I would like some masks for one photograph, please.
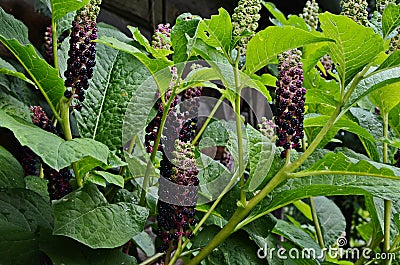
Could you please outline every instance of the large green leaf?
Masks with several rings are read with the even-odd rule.
[[[382,16],[382,29],[384,37],[385,38],[387,38],[394,30],[400,26],[400,5],[390,4],[385,8],[383,15]]]
[[[376,71],[370,74],[357,85],[355,89],[348,102],[346,102],[345,107],[348,109],[356,103],[374,91],[388,85],[400,82],[400,67],[392,67],[394,68],[389,68]]]
[[[132,239],[139,248],[149,257],[153,256],[155,253],[155,247],[153,243],[152,239],[148,233],[144,231],[139,234],[133,237]]]
[[[72,239],[61,236],[56,236],[46,235],[40,237],[40,250],[47,254],[51,259],[54,265],[118,265],[122,264],[129,265],[137,265],[137,261],[134,257],[124,254],[120,248],[112,249],[92,249]]]
[[[275,60],[277,55],[287,50],[307,45],[308,44],[319,42],[330,41],[330,39],[325,37],[321,34],[316,32],[310,32],[290,26],[279,27],[271,26],[259,32],[249,41],[247,49],[246,68],[246,73],[253,73]]]
[[[97,50],[96,64],[93,77],[90,81],[90,85],[85,94],[86,99],[83,103],[83,109],[79,112],[75,112],[78,126],[81,136],[91,138],[106,144],[112,150],[118,150],[123,146],[121,141],[123,118],[130,99],[145,79],[147,79],[150,75],[145,66],[137,59],[131,55],[111,48],[103,45],[98,45]],[[99,30],[100,36],[112,35],[121,39],[127,37],[115,29],[100,25]]]
[[[8,189],[0,191],[0,263],[4,265],[38,264],[40,256],[38,242],[38,236],[41,230],[51,230],[53,219],[49,202],[44,200],[40,195],[32,191],[23,189]]]
[[[95,185],[90,184],[67,195],[61,200],[53,202],[53,208],[55,220],[55,228],[52,234],[68,236],[92,248],[111,248],[118,247],[124,244],[134,236],[142,232],[144,224],[148,215],[148,210],[144,208],[131,203],[126,203],[108,204],[107,200]]]
[[[179,63],[187,61],[191,52],[189,45],[189,38],[195,38],[197,32],[198,26],[201,20],[201,17],[193,15],[189,13],[184,13],[179,16],[176,20],[175,24],[171,31],[171,40],[174,52],[173,57],[174,63]]]
[[[85,157],[90,156],[105,164],[106,164],[109,156],[109,149],[103,144],[94,140],[85,138],[77,138],[70,141],[66,141],[54,134],[44,131],[38,127],[21,120],[18,120],[8,115],[2,110],[0,110],[0,127],[9,128],[14,134],[14,135],[23,146],[27,146],[34,152],[43,159],[43,161],[51,167],[57,170],[64,168]]]
[[[47,63],[29,42],[27,37],[28,31],[25,25],[21,21],[17,20],[12,16],[4,12],[5,11],[0,7],[0,23],[3,27],[0,27],[0,41],[17,59],[23,66],[34,82],[40,90],[53,111],[56,112],[56,107],[63,95],[65,89],[63,80],[58,75],[58,71]]]
[[[35,84],[22,73],[17,71],[13,66],[6,61],[0,58],[0,74],[4,74],[13,76],[18,78],[35,86]]]
[[[250,176],[246,183],[249,191],[251,192],[257,189],[267,176],[272,164],[274,159],[275,149],[275,145],[271,142],[269,138],[263,135],[252,127],[247,125],[247,133],[249,141],[249,156]]]
[[[7,114],[18,117],[26,121],[30,122],[31,120],[31,112],[29,108],[29,107],[19,100],[14,97],[10,94],[2,93],[0,89],[0,109],[7,113]]]
[[[379,108],[382,114],[388,114],[394,107],[400,103],[400,92],[399,85],[400,87],[400,82],[396,82],[398,83],[394,83],[386,85],[371,93],[369,97],[374,104]]]
[[[217,48],[221,48],[228,54],[232,37],[232,28],[231,19],[229,13],[225,9],[221,8],[219,10],[219,14],[211,16],[211,19],[206,19],[201,21],[198,30],[198,37],[202,39],[205,43],[213,47]]]
[[[0,189],[9,188],[22,188],[25,186],[23,180],[24,172],[19,162],[15,159],[11,153],[7,151],[4,147],[0,146],[0,165],[1,163],[0,172]]]
[[[389,114],[389,124],[391,127],[391,128],[395,133],[398,138],[400,138],[400,104],[399,104],[394,108],[392,110]]]
[[[344,16],[330,14],[330,13],[319,14],[319,18],[321,23],[321,28],[327,37],[335,40],[335,42],[331,42],[328,44],[330,49],[329,54],[336,64],[336,68],[341,79],[345,86],[350,83],[354,76],[359,72],[377,56],[381,52],[384,50],[383,39],[370,28],[367,28],[356,23],[352,20]]]
[[[314,200],[316,211],[321,228],[325,246],[333,246],[346,229],[346,220],[338,206],[331,200],[325,197],[321,196],[310,199]]]
[[[386,60],[382,62],[380,66],[379,66],[377,70],[380,70],[393,67],[398,66],[400,65],[400,50],[399,50],[392,52],[386,59]]]
[[[57,21],[63,17],[68,13],[77,10],[81,8],[89,3],[89,0],[50,0],[51,3],[52,15],[53,20]]]

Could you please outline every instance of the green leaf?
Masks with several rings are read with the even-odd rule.
[[[117,265],[121,264],[130,265],[138,265],[136,259],[132,256],[127,255],[122,252],[120,248],[114,249],[92,249],[76,241],[66,237],[46,235],[47,236],[41,236],[40,241],[40,250],[47,254],[51,259],[54,265]]]
[[[379,88],[392,84],[400,82],[400,77],[399,75],[400,67],[393,67],[395,68],[390,68],[376,71],[367,76],[367,77],[359,82],[349,100],[344,106],[348,109],[360,100]]]
[[[287,50],[307,45],[308,44],[332,40],[325,37],[321,34],[316,32],[310,32],[290,26],[279,27],[271,26],[259,32],[249,41],[247,49],[246,68],[246,73],[253,73],[275,60],[277,55]]]
[[[277,8],[276,7],[274,3],[270,2],[263,2],[263,4],[267,9],[276,19],[281,25],[286,25],[289,23],[284,14]]]
[[[22,73],[17,71],[13,66],[6,61],[0,58],[0,74],[4,74],[13,76],[18,78],[35,86],[35,83],[33,82],[29,79]]]
[[[258,258],[257,255],[258,246],[248,238],[248,236],[243,232],[239,232],[232,235],[222,243],[207,257],[207,259],[210,265],[219,265],[223,264],[236,265],[252,265],[265,264],[265,262]]]
[[[173,59],[174,63],[178,63],[187,61],[191,52],[188,46],[189,42],[188,38],[194,38],[197,34],[197,29],[201,19],[199,16],[196,16],[189,13],[184,13],[179,16],[176,20],[176,22],[171,31],[171,40],[174,52]]]
[[[135,47],[131,45],[117,39],[113,37],[105,36],[100,37],[96,42],[103,44],[107,46],[126,53],[133,55],[137,59],[144,64],[150,73],[154,74],[161,70],[165,69],[172,64],[172,63],[164,59],[151,59],[141,51]]]
[[[398,136],[396,137],[400,137],[400,104],[399,104],[394,108],[393,108],[391,112],[389,114],[389,124],[391,128],[395,133]]]
[[[106,164],[109,155],[109,151],[107,147],[101,143],[88,138],[77,138],[70,141],[66,141],[52,133],[43,130],[38,127],[21,120],[20,121],[6,114],[4,111],[0,110],[0,127],[4,127],[10,129],[19,142],[24,146],[28,146],[36,154],[41,157],[46,164],[57,170],[64,168],[85,157],[90,156]],[[42,141],[46,138],[45,142]]]
[[[81,8],[89,3],[89,0],[51,0],[52,18],[55,22],[56,21],[60,19],[70,12],[75,11]]]
[[[174,52],[170,51],[172,50],[164,49],[156,49],[152,47],[146,37],[142,35],[137,27],[128,26],[128,28],[131,32],[134,39],[135,40],[142,46],[144,47],[146,51],[156,58],[162,58]]]
[[[393,67],[398,66],[400,65],[400,50],[399,50],[392,52],[386,59],[386,60],[382,62],[377,70],[377,71]]]
[[[327,54],[329,49],[327,44],[325,43],[314,43],[316,44],[311,44],[304,47],[302,52],[303,52],[302,60],[303,64],[303,69],[305,73],[307,73],[315,67],[315,66],[320,60],[323,56]]]
[[[382,32],[385,39],[397,28],[400,26],[400,5],[390,4],[385,8],[385,9],[382,16]]]
[[[143,231],[143,227],[148,215],[148,209],[129,203],[109,204],[103,195],[95,185],[83,185],[85,186],[67,195],[61,200],[53,202],[53,208],[55,220],[55,226],[53,234],[70,237],[92,248],[112,248],[121,246],[137,234]]]
[[[248,186],[248,191],[252,192],[257,189],[267,176],[273,162],[274,158],[275,150],[275,146],[268,137],[265,136],[251,126],[246,126],[249,143],[249,156],[250,176],[246,183]]]
[[[72,12],[67,14],[56,22],[57,27],[56,30],[57,37],[59,37],[65,32],[71,29],[72,25],[72,21],[74,20],[76,13],[77,12]],[[69,48],[69,45],[68,46]]]
[[[232,37],[232,28],[231,19],[229,13],[225,9],[221,8],[219,10],[219,14],[211,16],[211,19],[206,19],[201,21],[198,28],[198,37],[202,39],[205,43],[215,48],[221,48],[228,54]]]
[[[41,178],[37,176],[26,176],[24,179],[26,189],[31,190],[42,196],[45,200],[50,201],[48,189],[48,180]]]
[[[31,112],[28,106],[26,105],[22,102],[11,95],[9,94],[3,93],[2,94],[0,90],[0,109],[2,110],[9,115],[15,116],[20,118],[28,122],[31,122]]]
[[[344,16],[343,16],[326,13],[318,15],[321,23],[321,28],[327,37],[335,40],[335,42],[330,42],[328,45],[330,50],[329,53],[333,60],[336,64],[336,68],[344,86],[347,86],[356,74],[360,72],[365,66],[373,61],[378,54],[384,50],[383,39],[370,28],[365,27]]]
[[[56,113],[56,107],[63,95],[65,89],[63,80],[58,75],[58,71],[47,63],[37,52],[33,46],[29,42],[27,36],[28,33],[26,28],[21,21],[15,19],[12,15],[6,14],[2,8],[0,8],[0,24],[3,25],[0,29],[0,41],[17,59],[22,65],[40,90],[54,113]]]
[[[110,173],[103,171],[94,171],[93,174],[98,175],[107,181],[108,183],[116,185],[122,188],[124,187],[124,180],[123,176]]]
[[[338,206],[331,200],[325,197],[321,196],[321,197],[310,198],[314,201],[317,215],[321,226],[323,238],[324,240],[325,246],[332,246],[336,243],[338,238],[346,231],[346,220]]]
[[[383,86],[371,93],[369,97],[372,102],[373,103],[379,108],[382,114],[388,114],[394,107],[400,103],[400,90],[399,88],[400,82],[396,82],[398,83],[394,83]]]
[[[24,183],[23,179],[24,177],[24,172],[19,162],[15,159],[11,153],[7,151],[4,147],[0,146],[0,166],[1,164],[0,171],[0,189],[11,188],[24,188]]]
[[[312,249],[316,251],[316,253],[323,253],[320,251],[322,251],[320,247],[313,238],[309,237],[311,236],[305,232],[301,229],[298,228],[294,225],[285,221],[281,220],[278,219],[276,224],[273,230],[273,233],[275,233],[284,237],[292,242],[296,245],[303,249],[303,248]]]
[[[36,193],[32,191],[23,189],[9,189],[0,191],[0,263],[4,265],[13,265],[38,264],[40,256],[38,249],[38,236],[41,230],[52,230],[52,224],[53,220],[49,203]]]
[[[149,235],[149,234],[143,231],[139,234],[133,237],[132,239],[139,248],[144,252],[146,256],[150,257],[154,255],[155,253],[155,248],[152,239]]]
[[[102,45],[98,45],[97,58],[97,62],[94,71],[94,75],[90,82],[89,88],[85,93],[86,100],[82,103],[83,107],[81,112],[75,112],[78,126],[81,136],[94,139],[105,144],[112,150],[119,150],[122,146],[122,130],[124,115],[130,99],[140,86],[150,75],[145,66],[137,59],[131,55]],[[100,34],[117,36],[122,35],[115,29],[100,27]]]

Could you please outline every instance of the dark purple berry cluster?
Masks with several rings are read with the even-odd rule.
[[[275,123],[278,127],[276,145],[284,148],[285,149],[281,154],[282,158],[286,156],[286,150],[291,149],[296,149],[300,147],[300,142],[304,135],[303,129],[304,113],[304,107],[306,90],[303,86],[303,82],[304,78],[303,74],[302,63],[300,62],[302,53],[298,49],[294,49],[285,52],[279,55],[279,75],[276,83],[277,87],[276,92],[276,108]]]
[[[196,225],[195,210],[199,181],[197,177],[198,171],[196,164],[195,156],[192,150],[192,146],[190,142],[184,142],[176,139],[172,162],[168,160],[165,156],[161,162],[161,172],[158,207],[158,214],[157,219],[159,228],[158,235],[162,243],[159,250],[163,251],[176,248],[180,239],[184,237],[191,239],[193,235],[191,227]]]
[[[50,27],[46,27],[45,35],[44,39],[45,41],[44,45],[45,51],[45,57],[48,63],[52,64],[54,59],[53,49],[52,30],[52,26],[48,26]]]
[[[70,184],[70,180],[72,177],[70,170],[66,168],[57,171],[51,168],[47,164],[42,164],[44,179],[48,180],[48,189],[50,197],[52,200],[61,198],[71,192],[72,192],[72,188]],[[31,117],[33,124],[48,132],[52,133],[57,134],[56,129],[53,124],[44,111],[40,106],[31,106],[30,108],[32,113]],[[21,151],[22,154],[19,158],[26,175],[38,175],[38,170],[37,166],[38,160],[36,156],[32,150],[27,147],[23,147]]]
[[[223,165],[231,171],[233,171],[234,167],[234,159],[232,155],[226,147],[225,147],[220,160],[221,164]]]
[[[74,96],[81,102],[83,102],[85,98],[84,93],[89,87],[89,80],[93,75],[93,68],[96,63],[96,43],[92,41],[97,39],[97,32],[98,32],[96,20],[99,10],[100,0],[90,0],[89,4],[78,11],[72,24],[72,28],[70,36],[70,48],[68,53],[69,57],[67,61],[67,69],[64,74],[66,79],[65,82],[65,86],[71,89],[67,89],[64,94],[65,98],[70,98]],[[79,110],[81,109],[81,105],[77,105],[75,109]]]
[[[394,158],[396,161],[395,166],[400,168],[400,149],[398,149],[394,156]]]
[[[334,65],[333,61],[329,55],[327,54],[320,59],[320,61],[321,63],[324,68],[325,72],[319,71],[321,77],[325,78],[325,79],[329,80],[333,77],[328,73],[331,72],[334,70]]]

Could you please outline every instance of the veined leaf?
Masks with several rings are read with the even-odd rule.
[[[173,57],[174,63],[179,63],[187,61],[191,52],[191,49],[189,43],[189,39],[195,39],[197,32],[198,26],[201,20],[200,16],[196,16],[189,13],[184,13],[179,16],[176,20],[176,22],[171,31],[171,40],[174,52]]]
[[[56,135],[43,130],[38,127],[21,120],[21,121],[14,119],[2,110],[0,110],[0,126],[11,130],[16,138],[23,146],[27,146],[34,152],[43,159],[43,161],[51,167],[57,170],[64,168],[85,157],[90,156],[106,164],[109,154],[108,148],[103,144],[94,140],[85,138],[78,138],[70,141],[66,141]]]
[[[107,200],[95,185],[89,184],[69,194],[59,201],[53,201],[53,208],[55,220],[53,234],[70,237],[92,248],[111,248],[118,247],[124,244],[134,236],[142,232],[144,224],[148,215],[148,209],[129,203],[108,204]]]
[[[382,63],[376,71],[382,70],[388,68],[395,67],[400,65],[400,50],[396,50],[398,51],[395,51],[389,55],[383,63],[382,61]]]
[[[397,28],[400,26],[400,5],[390,4],[385,8],[383,15],[382,16],[382,32],[385,39]]]
[[[24,188],[24,183],[23,179],[24,177],[24,172],[19,162],[15,159],[11,153],[7,151],[4,147],[0,146],[0,165],[1,163],[0,172],[0,189],[11,188]]]
[[[399,85],[400,87],[400,82],[396,82],[398,83],[394,83],[386,85],[371,93],[369,97],[372,102],[373,103],[379,108],[382,114],[388,114],[394,107],[400,103],[400,92]]]
[[[81,8],[89,3],[89,0],[50,0],[51,4],[52,14],[52,18],[55,22],[56,21],[60,19],[66,15],[68,13],[77,10]]]
[[[310,32],[290,26],[279,27],[275,26],[271,26],[266,29],[259,32],[249,41],[247,49],[246,69],[246,73],[251,74],[255,72],[274,60],[275,60],[277,55],[287,50],[307,45],[308,44],[327,41],[331,41],[332,40],[319,33],[315,32]]]
[[[12,15],[6,14],[2,8],[0,8],[0,23],[3,27],[0,27],[0,41],[17,59],[23,66],[42,93],[54,113],[56,113],[56,107],[63,95],[65,89],[63,80],[58,75],[58,71],[45,62],[35,49],[29,42],[27,36],[28,34],[26,26],[20,21],[15,19]]]
[[[326,12],[326,13],[318,15],[321,23],[321,28],[327,37],[335,40],[335,42],[330,42],[328,45],[330,50],[329,53],[333,60],[336,64],[336,68],[341,79],[345,86],[347,86],[356,74],[362,70],[365,66],[375,59],[378,54],[384,50],[383,39],[377,34],[375,34],[371,28],[367,28],[358,24],[349,18],[343,16],[330,14]]]
[[[27,82],[36,87],[35,83],[33,82],[29,79],[22,73],[17,71],[12,65],[0,58],[0,74],[4,74],[13,76],[18,78],[26,82]]]
[[[232,28],[231,19],[229,13],[225,9],[221,8],[219,10],[219,14],[211,16],[211,19],[206,19],[201,21],[198,28],[198,37],[202,39],[205,43],[215,48],[222,48],[226,54],[229,54],[230,45],[232,37]]]

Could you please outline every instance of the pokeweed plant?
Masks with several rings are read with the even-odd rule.
[[[272,3],[263,3],[273,17],[273,26],[257,31],[261,1],[240,1],[232,18],[224,8],[207,20],[188,13],[180,15],[172,27],[167,24],[158,26],[151,43],[135,27],[129,27],[132,38],[105,23],[96,23],[100,0],[54,0],[42,1],[51,12],[52,24],[44,34],[46,62],[29,40],[27,27],[0,8],[0,41],[13,57],[0,59],[0,126],[5,137],[18,141],[20,146],[11,146],[2,140],[0,179],[0,264],[138,264],[139,248],[147,257],[140,264],[174,264],[180,259],[186,264],[263,264],[294,264],[365,264],[370,261],[385,264],[396,264],[400,247],[399,205],[400,181],[399,158],[400,62],[399,51],[389,43],[397,38],[400,23],[400,7],[394,3],[379,3],[377,20],[370,22],[353,11],[366,6],[355,1],[343,1],[344,12],[351,16],[320,13],[316,21],[316,1],[309,1],[302,16],[284,16]],[[346,223],[341,210],[326,196],[363,195],[369,221],[357,227],[362,240],[343,242]],[[274,119],[261,118],[255,128],[242,117],[242,93],[249,89],[258,90],[268,102],[274,101]],[[355,134],[361,154],[347,147],[328,148],[340,131]],[[276,218],[272,212],[293,205],[313,224],[307,228],[291,216]],[[213,102],[213,110],[200,120],[203,88],[215,90],[221,97]],[[217,120],[215,114],[222,104],[232,106],[234,120]],[[203,151],[212,146],[224,147],[221,163]],[[355,256],[355,249],[368,250],[367,255]],[[329,249],[341,249],[340,255],[332,255]],[[274,65],[279,68],[275,77]]]

